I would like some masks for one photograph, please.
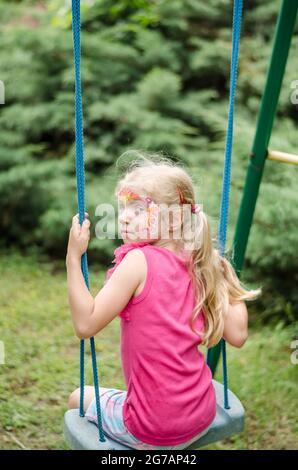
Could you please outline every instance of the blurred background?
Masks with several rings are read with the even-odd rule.
[[[73,333],[67,301],[65,258],[71,218],[77,212],[74,135],[74,81],[70,0],[24,1],[1,0],[0,7],[0,80],[5,84],[5,102],[0,109],[0,339],[4,346],[5,358],[0,365],[0,449],[66,449],[62,434],[63,417],[69,393],[79,384],[79,343]],[[102,202],[115,203],[113,192],[118,176],[115,162],[124,151],[134,149],[162,152],[185,165],[197,182],[197,201],[202,202],[216,233],[218,225],[228,101],[231,36],[232,2],[228,0],[82,0],[82,79],[85,133],[86,204],[92,223],[96,224],[95,207]],[[297,408],[297,366],[293,360],[293,344],[298,338],[298,255],[298,236],[297,171],[296,166],[267,161],[249,240],[242,280],[249,288],[262,287],[264,295],[249,306],[250,338],[241,350],[228,349],[230,368],[230,387],[241,399],[247,412],[245,433],[209,447],[213,449],[298,449]],[[277,0],[248,0],[244,6],[235,115],[234,146],[228,244],[232,241],[271,51],[275,25],[281,1]],[[297,79],[298,29],[296,25],[271,139],[271,147],[297,155],[298,105],[291,102],[292,84]],[[100,384],[104,386],[124,388],[119,351],[119,323],[115,320],[97,337]],[[103,277],[121,240],[97,240],[93,232],[89,252],[91,289],[94,296],[102,285]],[[87,367],[87,382],[92,383],[91,369]]]

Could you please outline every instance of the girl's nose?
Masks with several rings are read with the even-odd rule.
[[[119,211],[119,220],[121,223],[130,222],[132,217],[132,211],[131,211],[126,208]]]

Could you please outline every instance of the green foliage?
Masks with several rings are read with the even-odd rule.
[[[114,164],[118,156],[129,147],[163,152],[184,163],[198,183],[198,198],[202,200],[216,230],[218,225],[222,170],[228,103],[229,71],[230,66],[232,2],[225,0],[211,0],[207,2],[192,0],[155,1],[133,0],[87,0],[82,2],[82,79],[85,126],[85,141],[87,208],[95,224],[95,207],[101,202],[113,201],[113,190],[116,179]],[[45,7],[38,2],[0,3],[1,26],[0,39],[1,80],[5,83],[6,103],[0,110],[0,175],[1,244],[32,248],[35,244],[40,251],[64,257],[70,221],[76,210],[74,159],[74,89],[70,3],[53,0]],[[246,278],[256,286],[264,285],[264,295],[258,305],[264,309],[264,318],[283,316],[290,321],[298,309],[298,301],[294,288],[297,270],[297,258],[293,254],[297,241],[296,171],[287,165],[267,162],[247,252]],[[254,0],[245,4],[239,67],[239,82],[237,94],[229,237],[231,243],[256,122],[257,113],[266,77],[279,1],[275,0]],[[296,141],[298,110],[290,101],[291,84],[296,78],[297,28],[285,76],[271,144],[272,148],[297,153]],[[90,256],[106,262],[119,240],[93,240],[90,246]]]

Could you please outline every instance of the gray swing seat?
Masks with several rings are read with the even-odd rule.
[[[244,428],[244,409],[238,398],[229,390],[228,394],[230,409],[224,409],[224,389],[223,385],[213,379],[213,384],[215,389],[217,402],[217,411],[216,416],[212,424],[207,433],[190,445],[187,449],[196,449],[227,438],[233,434],[242,432]],[[99,442],[98,426],[84,418],[80,418],[78,409],[67,410],[64,419],[64,433],[65,439],[71,449],[76,450],[133,450],[132,448],[119,443],[105,434],[106,442]]]

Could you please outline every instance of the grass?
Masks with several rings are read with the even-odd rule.
[[[5,345],[5,364],[0,366],[0,449],[67,449],[63,436],[63,418],[69,393],[79,385],[79,343],[73,333],[67,301],[66,279],[64,265],[42,262],[33,256],[25,258],[18,254],[8,256],[0,255],[0,294],[1,300],[0,339]],[[214,449],[297,449],[297,379],[298,367],[291,364],[290,359],[291,353],[290,344],[294,337],[293,327],[284,328],[280,326],[274,328],[266,327],[258,331],[251,329],[249,342],[241,349],[228,348],[230,376],[230,388],[238,394],[246,409],[246,427],[244,433],[208,447]],[[119,320],[112,322],[96,339],[101,386],[124,388],[120,359],[119,338]],[[89,272],[93,295],[101,287],[104,273],[99,267]],[[87,357],[86,383],[92,383],[89,351]]]

